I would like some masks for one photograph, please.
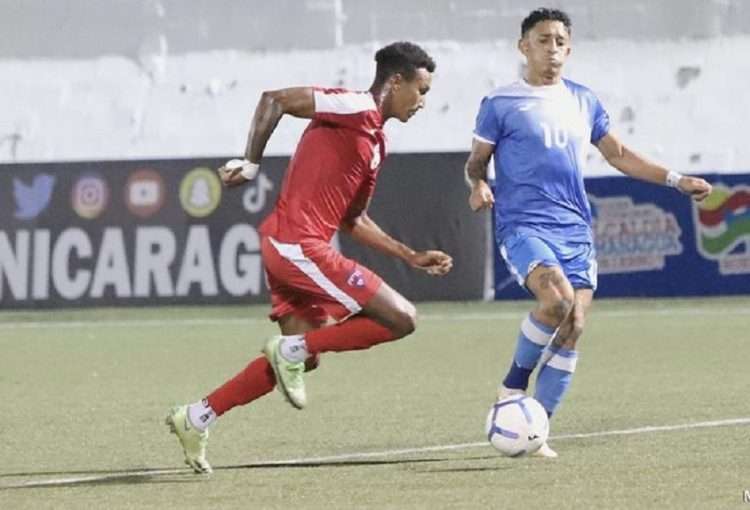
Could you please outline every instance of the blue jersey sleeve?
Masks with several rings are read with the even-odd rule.
[[[591,143],[595,144],[610,131],[610,120],[608,114],[599,100],[594,95],[593,99],[594,103],[591,136]]]
[[[496,144],[500,137],[500,125],[492,100],[486,96],[481,102],[478,114],[476,120],[476,124],[474,132],[475,137],[488,143]]]

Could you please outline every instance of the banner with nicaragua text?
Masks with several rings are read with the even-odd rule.
[[[288,158],[272,157],[264,159],[258,178],[240,188],[223,188],[214,169],[226,159],[79,162],[0,165],[0,309],[178,304],[264,303],[269,299],[260,253],[259,225],[273,207],[281,185]],[[390,155],[380,172],[370,213],[385,231],[419,249],[439,248],[454,254],[458,266],[447,278],[435,279],[407,268],[404,263],[383,257],[341,235],[332,241],[344,254],[374,268],[390,285],[414,300],[481,298],[485,244],[484,221],[467,210],[460,166],[463,155],[422,154]]]

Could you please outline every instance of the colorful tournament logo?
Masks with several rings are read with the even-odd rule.
[[[73,209],[81,217],[87,219],[93,219],[99,216],[107,206],[109,198],[109,189],[105,180],[98,175],[92,174],[88,174],[80,177],[73,186],[71,200]]]
[[[729,187],[719,184],[713,187],[712,193],[702,203],[694,203],[693,208],[696,232],[697,251],[706,258],[718,262],[720,274],[737,274],[750,273],[750,187],[743,185]]]
[[[630,196],[619,196],[603,198],[589,196],[594,217],[593,226],[599,273],[604,274],[659,270],[665,267],[665,256],[682,254],[683,248],[680,238],[682,232],[674,215],[652,203],[634,204]]]
[[[45,210],[50,202],[55,182],[55,177],[47,174],[38,174],[32,179],[31,184],[27,184],[20,179],[13,178],[13,194],[16,206],[15,218],[22,220],[29,220],[35,218]]]
[[[132,214],[141,218],[146,218],[158,212],[164,203],[164,183],[162,177],[155,170],[149,169],[141,169],[132,173],[129,177],[124,190],[124,200],[126,205]]]
[[[221,184],[218,177],[213,170],[203,167],[199,167],[190,171],[184,178],[180,186],[180,201],[185,211],[190,215],[194,217],[205,217],[212,213],[217,207],[221,198]]]

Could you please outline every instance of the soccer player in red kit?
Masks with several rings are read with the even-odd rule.
[[[212,472],[205,456],[209,425],[233,407],[246,404],[278,388],[295,408],[301,409],[307,404],[303,373],[316,367],[320,353],[364,349],[406,336],[415,330],[416,307],[368,269],[334,250],[329,242],[339,228],[359,242],[405,261],[410,266],[433,275],[444,275],[452,268],[451,256],[436,250],[418,252],[388,236],[366,213],[386,151],[383,124],[392,117],[406,123],[424,104],[424,97],[430,89],[435,63],[423,49],[410,42],[396,42],[379,50],[374,57],[377,63],[375,79],[369,90],[360,92],[312,87],[303,87],[264,92],[256,108],[248,136],[245,159],[228,161],[218,172],[227,187],[240,186],[255,177],[267,142],[283,114],[312,119],[302,136],[287,169],[284,182],[273,212],[261,223],[261,252],[269,283],[272,306],[271,319],[278,322],[282,334],[267,340],[261,357],[254,359],[241,372],[197,403],[173,408],[166,421],[181,442],[187,463],[198,473]]]

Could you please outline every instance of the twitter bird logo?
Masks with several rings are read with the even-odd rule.
[[[55,182],[55,177],[47,174],[39,174],[33,178],[31,185],[27,185],[19,179],[13,178],[13,191],[16,204],[15,218],[23,220],[33,219],[46,209],[50,202]]]

